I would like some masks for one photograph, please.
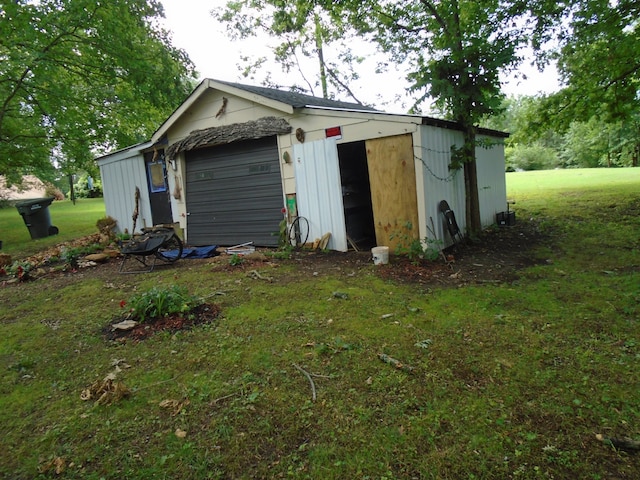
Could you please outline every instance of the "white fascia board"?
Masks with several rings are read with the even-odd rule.
[[[96,158],[95,160],[99,166],[105,165],[123,160],[132,157],[132,156],[140,153],[153,145],[153,142],[149,141],[130,146],[107,154]]]
[[[317,114],[320,112],[324,115],[338,117],[345,117],[345,116],[361,118],[372,118],[401,123],[406,123],[421,124],[423,116],[404,114],[395,114],[391,113],[367,110],[348,109],[314,106],[309,105],[302,109],[300,113],[307,113],[312,115]]]

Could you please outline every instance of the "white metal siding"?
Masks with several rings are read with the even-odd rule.
[[[143,153],[138,150],[132,150],[123,156],[116,156],[99,161],[100,171],[102,180],[106,213],[117,221],[117,231],[123,233],[125,229],[131,233],[133,225],[132,217],[135,207],[134,198],[136,186],[139,187],[141,196],[138,220],[136,226],[136,232],[145,226],[152,226],[152,221]]]
[[[325,233],[330,232],[331,237],[327,247],[332,250],[347,251],[347,241],[337,147],[334,139],[328,139],[294,145],[293,150],[295,166],[296,188],[296,195],[298,215],[306,218],[309,223],[309,240],[312,241],[317,238],[321,238]]]
[[[496,219],[495,214],[506,210],[506,185],[504,151],[504,142],[500,139],[481,137],[481,139],[490,141],[490,148],[476,147],[476,154],[480,211],[482,226],[486,227],[495,223]]]
[[[463,133],[458,131],[430,126],[422,126],[422,151],[415,153],[418,157],[422,154],[422,159],[415,159],[422,162],[422,187],[424,191],[426,219],[428,238],[434,238],[433,228],[435,231],[435,238],[443,242],[446,248],[451,242],[438,207],[440,200],[446,200],[453,211],[460,230],[464,233],[466,229],[466,210],[464,176],[463,169],[449,171],[448,166],[451,161],[451,145],[460,147],[463,143]],[[477,147],[476,154],[480,211],[482,227],[486,227],[495,223],[495,213],[506,209],[506,189],[504,167],[504,147],[501,139],[495,139],[495,144],[489,148]]]
[[[451,161],[451,146],[463,144],[462,132],[430,126],[422,126],[421,150],[415,154],[419,157],[416,161],[422,161],[423,179],[416,178],[419,183],[422,179],[422,188],[424,188],[424,210],[426,214],[427,238],[434,239],[444,242],[444,246],[450,244],[449,235],[444,233],[446,228],[438,208],[439,201],[446,200],[454,213],[460,230],[464,231],[466,225],[465,216],[465,198],[464,175],[462,170],[450,171],[448,167]]]

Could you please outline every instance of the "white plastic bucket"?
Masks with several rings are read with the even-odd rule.
[[[388,264],[389,260],[389,246],[379,246],[377,247],[373,247],[371,251],[372,252],[373,260],[375,265],[383,265]]]

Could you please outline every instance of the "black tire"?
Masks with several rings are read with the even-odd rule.
[[[178,260],[182,256],[183,250],[183,243],[178,236],[174,234],[166,241],[162,245],[155,253],[156,257],[161,260],[168,263],[172,263]]]
[[[289,228],[288,237],[289,243],[297,248],[301,248],[307,243],[309,236],[309,227],[308,220],[304,217],[296,217]]]

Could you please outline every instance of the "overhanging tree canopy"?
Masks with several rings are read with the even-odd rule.
[[[234,39],[244,39],[265,33],[278,41],[272,48],[274,60],[287,72],[297,69],[305,84],[304,86],[292,84],[285,85],[289,88],[314,95],[318,86],[323,98],[333,98],[336,93],[346,94],[358,103],[362,103],[351,89],[349,83],[359,77],[354,67],[364,60],[363,56],[354,55],[348,44],[354,32],[339,14],[335,15],[320,8],[316,1],[302,0],[283,1],[279,0],[229,0],[223,9],[211,11],[216,20],[226,24],[229,36]],[[244,76],[254,75],[269,59],[263,58],[252,59],[248,56],[242,58],[244,65],[242,71]],[[317,65],[317,75],[306,71],[302,65],[306,58]],[[269,78],[264,83],[271,87],[281,87]],[[326,49],[332,50],[334,60],[330,60]]]
[[[453,149],[451,168],[464,168],[465,176],[467,228],[474,233],[481,229],[475,160],[476,128],[482,118],[500,111],[503,97],[499,74],[515,68],[521,61],[519,50],[527,41],[526,29],[518,25],[524,25],[529,13],[525,3],[493,0],[405,0],[397,1],[349,0],[342,2],[320,0],[321,4],[335,15],[338,9],[359,33],[375,42],[397,62],[408,62],[412,67],[409,77],[410,89],[417,97],[415,110],[426,100],[433,100],[448,117],[461,125],[464,135],[464,143],[460,149]]]
[[[565,131],[574,120],[587,121],[594,115],[607,122],[632,121],[640,109],[640,2],[629,0],[568,0],[564,2],[556,2],[564,7],[554,15],[548,17],[549,26],[544,34],[539,31],[536,37],[540,55],[556,60],[561,78],[565,87],[557,93],[549,96],[541,104],[540,112],[543,122]]]
[[[192,88],[193,66],[185,53],[171,46],[169,34],[159,26],[158,19],[164,14],[161,4],[154,0],[42,0],[38,1],[18,0],[0,2],[0,173],[15,181],[24,173],[33,172],[42,173],[50,169],[52,157],[63,163],[86,166],[99,151],[126,146],[149,137],[156,127],[184,98]]]

